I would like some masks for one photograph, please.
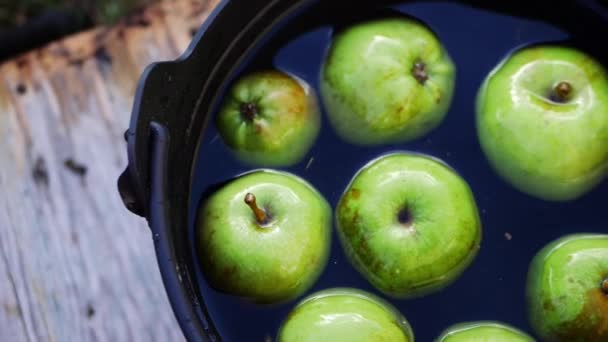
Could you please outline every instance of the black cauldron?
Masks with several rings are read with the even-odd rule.
[[[288,27],[291,35],[303,32],[312,26],[333,21],[338,17],[364,11],[371,5],[379,7],[403,1],[313,0],[224,0],[216,8],[199,31],[182,57],[175,61],[157,63],[147,68],[142,77],[136,94],[130,126],[125,135],[128,147],[129,166],[119,179],[119,189],[127,209],[147,219],[154,239],[158,262],[169,299],[182,330],[189,341],[212,341],[221,340],[220,334],[208,312],[203,294],[198,285],[196,265],[188,232],[188,218],[195,202],[191,201],[193,179],[199,145],[212,123],[211,118],[227,86],[239,67],[271,31],[290,23],[299,23]],[[478,9],[547,22],[588,43],[604,44],[603,59],[608,61],[605,46],[608,35],[608,9],[599,1],[586,0],[574,1],[520,1],[516,0],[494,1],[474,0],[470,1],[451,1]],[[211,163],[201,167],[212,168],[217,167]],[[408,1],[413,2],[437,2],[433,1]]]

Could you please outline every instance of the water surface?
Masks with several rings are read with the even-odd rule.
[[[519,18],[445,2],[399,4],[394,9],[418,18],[426,23],[439,35],[457,66],[458,76],[453,105],[442,125],[426,137],[410,143],[373,148],[357,147],[345,143],[338,138],[324,115],[322,132],[315,146],[301,163],[285,170],[305,178],[321,191],[334,208],[341,194],[355,173],[370,160],[390,151],[406,150],[424,153],[443,159],[458,171],[468,182],[474,192],[482,219],[484,236],[481,250],[476,260],[457,282],[443,291],[420,299],[391,301],[410,321],[418,341],[432,341],[442,330],[455,323],[480,320],[498,320],[530,332],[526,318],[525,295],[525,282],[528,265],[535,253],[547,243],[566,234],[580,232],[607,232],[608,212],[605,207],[608,184],[604,184],[582,199],[572,203],[556,204],[534,199],[517,191],[497,177],[482,154],[476,135],[474,113],[474,101],[480,84],[494,66],[517,47],[532,43],[558,41],[570,38],[567,33],[546,23]],[[317,89],[320,66],[332,35],[332,25],[310,26],[293,36],[278,32],[258,48],[258,53],[240,68],[244,71],[271,65],[300,77]],[[270,308],[261,308],[218,293],[208,287],[201,273],[197,277],[213,320],[224,341],[263,341],[268,336],[274,336],[280,323],[293,306],[294,302]],[[195,208],[209,187],[252,169],[237,161],[222,142],[212,124],[201,142],[195,174],[192,203]],[[347,262],[334,232],[331,257],[326,270],[310,293],[332,287],[354,287],[377,293]],[[190,224],[193,250],[195,233],[194,222],[196,211],[191,211]]]

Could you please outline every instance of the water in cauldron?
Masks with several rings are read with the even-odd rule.
[[[525,44],[556,41],[574,38],[593,47],[595,38],[591,32],[583,36],[572,36],[560,27],[541,22],[446,2],[396,4],[391,8],[423,20],[438,34],[457,66],[458,75],[454,102],[446,119],[440,127],[422,139],[407,144],[370,148],[356,147],[339,140],[325,116],[320,137],[306,159],[295,167],[285,169],[306,179],[321,191],[334,208],[340,196],[356,171],[372,159],[389,151],[406,150],[421,152],[443,159],[458,171],[469,183],[475,194],[483,225],[483,238],[481,251],[473,264],[456,283],[441,292],[420,299],[391,301],[409,320],[419,341],[431,341],[450,325],[465,321],[495,320],[504,322],[530,332],[525,305],[525,280],[529,263],[536,252],[550,241],[570,233],[607,231],[608,213],[604,206],[608,189],[607,181],[590,194],[573,203],[556,204],[534,199],[517,191],[497,177],[481,152],[475,129],[474,102],[479,86],[490,70],[512,50]],[[332,27],[321,20],[316,24],[305,18],[294,20],[270,36],[240,70],[245,71],[272,65],[300,77],[317,88],[320,65],[331,38]],[[232,297],[220,294],[208,287],[202,274],[198,273],[197,278],[213,321],[225,341],[264,341],[267,336],[274,337],[281,322],[296,302],[268,308],[261,308]],[[230,154],[211,123],[201,143],[193,187],[192,208],[196,209],[204,194],[212,185],[226,181],[251,168],[239,162]],[[354,287],[377,293],[347,262],[334,232],[331,256],[327,268],[310,293],[332,287]],[[193,251],[195,247],[195,210],[191,210],[190,225]],[[298,27],[299,22],[307,22],[306,27]]]

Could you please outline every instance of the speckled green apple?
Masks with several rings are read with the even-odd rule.
[[[436,35],[422,23],[408,18],[389,18],[365,22],[349,27],[335,36],[323,66],[320,85],[322,97],[327,108],[330,121],[339,135],[348,142],[360,145],[376,145],[406,142],[423,136],[438,126],[445,116],[452,101],[455,78],[455,67],[450,57]]]
[[[385,294],[399,298],[417,297],[443,289],[458,278],[473,260],[479,250],[481,238],[481,225],[474,197],[467,183],[452,169],[442,162],[426,156],[407,153],[396,153],[381,157],[365,166],[354,178],[339,202],[336,215],[338,234],[342,244],[351,262],[368,281]]]
[[[321,341],[344,342],[414,342],[414,336],[409,324],[405,318],[392,306],[374,295],[356,289],[338,288],[323,291],[312,295],[301,302],[289,315],[283,323],[279,331],[277,342],[317,342]]]
[[[217,290],[259,303],[277,303],[295,298],[311,287],[326,265],[330,243],[331,225],[331,208],[322,195],[302,179],[290,174],[263,170],[244,175],[229,183],[210,196],[200,208],[198,220],[198,249],[203,272],[209,284]]]
[[[608,235],[582,234],[563,237],[547,246],[534,258],[529,271],[527,289],[527,298],[529,309],[529,318],[535,330],[543,340],[553,342],[575,342],[608,341]]]
[[[508,325],[496,322],[491,322],[484,321],[480,322],[476,322],[457,324],[447,329],[439,338],[434,341],[438,342],[535,342],[534,338],[523,332],[515,328]]]
[[[605,68],[587,54],[568,47],[544,45],[524,48],[511,55],[490,74],[482,86],[477,99],[477,126],[482,147],[491,163],[501,176],[521,191],[544,200],[565,201],[576,199],[588,192],[604,179],[608,169],[608,74]]]
[[[216,125],[224,142],[230,147],[241,161],[252,165],[268,167],[279,167],[290,166],[301,161],[313,145],[320,131],[320,113],[316,96],[311,88],[302,80],[279,71],[271,70],[257,72],[247,75],[237,81],[229,92],[216,119]]]

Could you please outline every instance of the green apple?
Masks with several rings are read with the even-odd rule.
[[[504,61],[488,76],[480,90],[477,101],[477,125],[481,145],[492,165],[503,178],[521,191],[538,198],[553,201],[566,201],[576,199],[588,192],[604,179],[608,169],[608,74],[605,68],[591,57],[580,51],[566,47],[545,45],[525,48],[516,52]]]
[[[436,35],[426,26],[415,20],[406,18],[390,18],[365,22],[349,27],[335,36],[322,68],[320,86],[322,97],[327,108],[330,120],[339,135],[348,142],[359,145],[376,145],[406,142],[423,136],[439,125],[445,116],[452,101],[455,78],[455,66]]]
[[[235,153],[238,158],[247,164],[269,167],[279,167],[290,166],[301,161],[313,145],[320,131],[320,113],[317,100],[313,90],[302,80],[275,70],[256,72],[245,76],[237,81],[229,92],[216,119],[216,125],[223,140]]]
[[[248,299],[254,302],[266,304],[282,302],[299,296],[313,285],[327,263],[332,225],[330,206],[318,191],[297,176],[271,171],[261,170],[244,175],[229,183],[206,199],[199,211],[198,222],[198,249],[203,272],[209,284],[219,291]]]
[[[534,342],[535,340],[525,333],[515,328],[496,322],[474,322],[470,323],[457,324],[447,329],[435,342]]]
[[[530,322],[540,337],[547,341],[564,342],[577,342],[608,341],[608,235],[581,234],[564,237],[548,245],[534,258],[529,271],[527,287],[527,296]]]
[[[479,250],[481,238],[481,222],[473,195],[466,182],[452,169],[440,161],[421,155],[405,153],[397,153],[384,156],[368,164],[356,175],[339,201],[336,214],[338,234],[347,255],[353,264],[368,281],[385,294],[399,298],[417,297],[442,289],[457,279],[473,260]]]
[[[401,342],[414,342],[414,337],[408,321],[392,306],[374,295],[358,290],[342,288],[337,288],[323,291],[312,295],[301,302],[289,315],[283,323],[278,334],[277,342],[318,342],[322,341],[341,342],[370,342],[374,341]]]

